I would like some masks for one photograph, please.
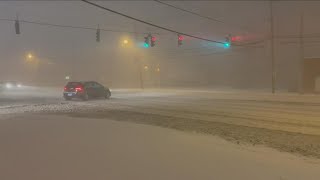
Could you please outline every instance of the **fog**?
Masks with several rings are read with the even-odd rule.
[[[177,47],[177,34],[164,31],[108,12],[78,1],[0,1],[0,19],[15,19],[18,14],[20,20],[33,21],[74,26],[82,26],[95,28],[99,25],[100,29],[107,29],[131,32],[139,32],[150,33],[157,37],[156,47],[144,48],[140,47],[145,35],[121,32],[101,32],[101,42],[96,42],[96,31],[71,28],[65,28],[39,25],[20,22],[21,35],[15,34],[14,22],[0,20],[0,81],[15,80],[28,84],[47,85],[62,85],[66,82],[65,77],[70,76],[71,80],[96,80],[114,88],[140,88],[143,80],[143,87],[223,87],[247,89],[263,89],[270,90],[271,86],[270,19],[269,1],[168,1],[170,4],[197,12],[203,15],[221,20],[223,23],[215,22],[177,10],[153,1],[109,1],[96,3],[134,17],[182,32],[218,41],[225,41],[226,35],[230,34],[243,37],[242,41],[237,43],[245,46],[232,45],[229,49],[208,42],[185,37],[182,46]],[[299,2],[295,1],[277,1],[273,3],[275,64],[276,70],[276,86],[278,90],[289,90],[298,88],[299,66],[301,58],[299,40],[301,11],[303,14],[304,22],[303,29],[305,35],[304,42],[304,58],[319,58],[320,27],[318,20],[320,16],[320,2],[314,1]],[[27,53],[32,53],[37,62],[32,64],[25,61]],[[129,39],[129,44],[125,47],[121,46],[124,39]]]

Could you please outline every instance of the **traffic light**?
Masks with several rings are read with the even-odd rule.
[[[98,26],[96,33],[96,42],[100,42],[100,28]]]
[[[15,20],[15,32],[16,34],[20,34],[20,29],[19,20]]]
[[[243,40],[243,36],[237,35],[236,36],[232,36],[230,39],[232,44],[234,42],[238,42]]]
[[[226,41],[224,42],[224,46],[225,48],[229,48],[231,46],[231,42],[230,39],[231,35],[227,35],[229,36],[226,36]]]
[[[157,37],[151,36],[151,47],[154,47],[155,46],[156,38]]]
[[[230,47],[230,43],[229,42],[225,42],[224,45],[225,48],[229,48]]]
[[[145,41],[144,39],[144,46],[145,48],[149,48],[149,36],[144,37]]]
[[[157,37],[151,36],[151,47],[154,47],[155,46],[156,38]]]
[[[178,46],[181,46],[182,44],[182,42],[184,38],[183,36],[179,34],[178,37]]]

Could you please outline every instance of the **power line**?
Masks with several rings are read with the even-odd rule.
[[[218,19],[207,16],[202,15],[196,12],[185,9],[175,6],[171,4],[169,4],[165,2],[157,0],[153,0],[156,2],[170,7],[186,12],[202,18],[204,18],[211,21],[218,22],[218,23],[232,25],[230,24],[225,22]],[[240,29],[248,31],[249,30],[242,28],[244,27],[239,27],[239,26],[238,24],[238,28],[240,28]],[[234,24],[233,26],[235,26]]]
[[[19,20],[19,22],[30,24],[34,24],[42,26],[53,27],[66,28],[77,29],[88,30],[92,30],[96,31],[97,29],[97,28],[85,26],[80,26],[61,24],[57,24],[45,22],[40,21],[24,20]],[[145,34],[150,34],[150,32],[138,32],[128,31],[118,30],[106,29],[100,28],[100,31],[112,32],[117,33],[125,33],[138,34],[147,35]],[[2,21],[15,22],[16,20],[17,19],[1,18],[0,17],[0,21]],[[250,43],[248,44],[233,44],[236,46],[241,46],[245,47],[247,45],[252,44]],[[200,47],[202,48],[198,48],[180,49],[183,50],[203,49],[207,47]],[[162,35],[164,34],[155,33],[151,33],[154,34]]]
[[[80,29],[85,30],[97,30],[97,28],[82,26],[65,25],[59,24],[54,24],[45,22],[33,21],[23,20],[19,20],[19,22],[31,24],[41,25],[44,26],[48,26],[64,28]],[[117,30],[107,29],[101,29],[100,27],[100,31],[112,32],[119,33],[123,33],[140,34],[149,34],[149,31],[148,33],[144,32],[138,32]],[[7,19],[1,18],[0,21],[5,21],[14,22],[17,20],[13,19]],[[159,34],[157,33],[152,33],[155,34]]]
[[[211,17],[205,16],[202,15],[195,12],[184,9],[170,4],[157,0],[154,0],[155,2],[163,4],[167,6],[169,6],[176,9],[192,14],[206,19],[217,22],[222,23],[226,23],[222,21]]]
[[[89,1],[85,0],[80,0],[86,3],[94,6],[119,15],[136,21],[152,26],[163,30],[178,34],[182,35],[196,39],[202,40],[219,44],[224,44],[224,42],[216,41],[217,40],[212,40],[188,34],[174,30],[161,26],[138,19],[133,17],[116,11],[105,7]]]

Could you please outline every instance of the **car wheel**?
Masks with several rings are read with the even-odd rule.
[[[86,93],[85,93],[82,98],[83,101],[87,101],[89,98],[88,94]]]
[[[105,96],[105,99],[110,99],[111,95],[111,93],[112,92],[108,91]]]

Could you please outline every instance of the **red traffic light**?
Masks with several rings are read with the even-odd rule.
[[[242,39],[242,37],[240,36],[234,36],[232,37],[231,38],[232,43],[233,42],[237,41],[241,41]]]
[[[178,40],[182,41],[184,38],[183,36],[179,35],[178,38]]]
[[[152,36],[151,41],[156,41],[156,37]]]

